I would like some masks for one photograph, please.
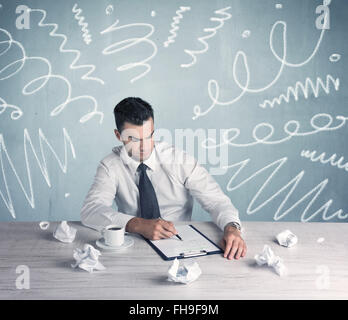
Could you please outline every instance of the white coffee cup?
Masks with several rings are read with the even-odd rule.
[[[124,242],[125,228],[117,225],[108,225],[101,230],[101,233],[104,238],[105,242],[106,245],[113,246],[121,246]]]

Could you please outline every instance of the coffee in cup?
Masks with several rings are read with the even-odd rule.
[[[101,230],[101,233],[104,238],[105,244],[111,246],[121,246],[124,242],[124,240],[125,228],[117,225],[109,225],[107,226]]]

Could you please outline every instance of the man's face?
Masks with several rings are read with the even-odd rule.
[[[136,160],[141,162],[144,161],[151,155],[154,145],[153,135],[154,131],[154,125],[152,117],[142,123],[144,124],[140,126],[125,122],[121,134],[116,128],[114,131],[117,137],[124,145],[127,151],[129,156]]]

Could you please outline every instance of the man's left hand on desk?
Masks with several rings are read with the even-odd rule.
[[[234,257],[236,259],[238,259],[245,256],[247,251],[247,247],[244,240],[242,239],[240,231],[236,228],[232,226],[226,226],[224,233],[223,239],[221,241],[222,248],[224,251],[224,257],[230,260]]]

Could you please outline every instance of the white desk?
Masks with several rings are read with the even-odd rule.
[[[95,240],[100,237],[97,231],[82,226],[80,222],[68,222],[78,230],[75,241],[70,244],[60,242],[53,238],[52,234],[59,222],[52,222],[47,230],[41,230],[37,222],[0,222],[0,299],[181,299],[344,299],[348,299],[348,224],[342,223],[250,222],[243,222],[245,230],[244,237],[248,247],[248,253],[243,259],[230,261],[219,255],[212,255],[195,258],[202,270],[202,275],[198,280],[188,285],[167,282],[167,270],[172,262],[162,260],[158,255],[141,237],[134,235],[135,245],[121,253],[102,252],[101,263],[108,269],[90,274],[82,269],[72,269],[73,257],[73,249],[77,247],[82,248],[84,243],[92,244],[96,249]],[[262,251],[264,244],[270,245],[275,253],[282,258],[290,273],[285,277],[279,277],[271,268],[257,266],[253,256]],[[298,236],[299,242],[295,247],[287,248],[278,245],[274,235],[288,228]],[[18,265],[27,265],[30,271],[30,289],[16,289],[16,278],[20,275],[15,272]],[[209,222],[190,222],[214,241],[218,242],[222,234],[214,224]],[[324,284],[320,280],[328,270],[329,289],[322,288]],[[319,237],[325,237],[324,243],[316,243]]]

